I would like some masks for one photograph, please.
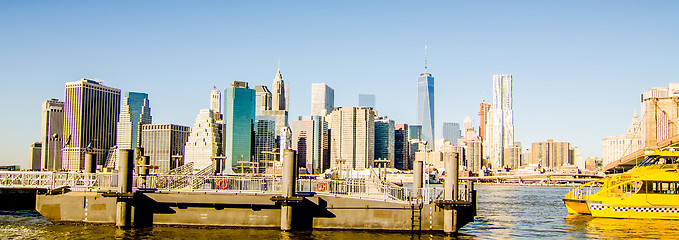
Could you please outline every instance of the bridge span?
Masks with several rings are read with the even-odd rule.
[[[604,176],[589,174],[580,174],[558,173],[544,173],[542,174],[526,174],[504,175],[489,176],[473,177],[461,177],[460,180],[468,180],[478,182],[493,182],[502,183],[507,182],[530,183],[552,183],[556,184],[575,183],[584,183],[597,180]]]

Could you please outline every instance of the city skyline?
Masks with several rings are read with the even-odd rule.
[[[436,121],[434,126],[441,126],[441,122],[461,122],[467,116],[472,116],[476,127],[478,106],[482,99],[490,99],[493,74],[513,74],[514,81],[515,140],[527,144],[553,138],[558,141],[568,141],[581,149],[583,157],[602,156],[602,138],[624,134],[629,124],[629,113],[641,106],[639,95],[650,88],[666,86],[671,82],[678,82],[673,74],[679,49],[673,41],[679,21],[673,13],[678,3],[657,1],[640,3],[622,2],[513,3],[498,1],[482,3],[438,3],[422,6],[412,3],[362,3],[360,10],[348,3],[334,4],[242,3],[164,4],[140,3],[134,8],[108,3],[68,4],[45,2],[41,4],[2,3],[0,18],[8,23],[7,34],[14,37],[0,40],[4,58],[0,59],[0,79],[9,85],[0,94],[3,112],[16,113],[20,117],[3,119],[1,123],[10,127],[0,142],[0,165],[20,164],[24,169],[28,164],[29,144],[40,140],[40,106],[46,100],[54,98],[64,101],[64,84],[82,78],[96,78],[124,92],[146,92],[153,103],[154,124],[171,123],[192,127],[197,111],[209,107],[204,99],[214,85],[223,90],[232,81],[245,81],[253,85],[269,85],[280,58],[280,68],[289,87],[290,118],[308,115],[311,83],[325,83],[334,89],[335,107],[357,106],[355,94],[370,92],[380,99],[379,114],[401,123],[416,124],[416,78],[421,71],[421,48],[428,45],[429,69],[436,74],[436,103]],[[435,17],[418,19],[400,17],[416,11],[429,11]],[[97,12],[98,16],[83,22],[78,16],[83,12]],[[89,35],[96,41],[75,41],[75,36]],[[416,37],[423,31],[427,32],[427,39]],[[499,18],[510,11],[512,18]],[[245,12],[253,13],[255,17],[243,17]],[[509,56],[511,60],[496,57]]]

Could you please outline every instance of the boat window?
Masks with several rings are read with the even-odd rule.
[[[673,182],[651,181],[645,181],[641,189],[640,193],[659,194],[679,194],[679,182]]]
[[[640,183],[637,185],[636,181],[631,183],[629,183],[623,184],[619,186],[619,190],[622,192],[629,193],[633,193],[637,191],[638,186],[638,185],[642,185]]]
[[[639,166],[661,165],[668,164],[677,164],[679,161],[677,157],[671,156],[647,156],[645,160],[640,163]]]

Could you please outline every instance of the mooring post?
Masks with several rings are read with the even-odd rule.
[[[458,186],[459,176],[458,171],[459,157],[458,153],[452,153],[452,156],[446,160],[445,165],[446,172],[446,176],[444,184],[444,198],[447,202],[452,203],[458,200]],[[454,204],[449,204],[444,207],[444,232],[449,233],[453,233],[457,232],[457,211],[454,207]]]
[[[296,170],[297,172],[295,157],[296,156],[295,151],[288,149],[282,149],[283,159],[283,170],[281,184],[282,190],[282,196],[287,199],[294,196],[295,187],[296,181]],[[283,201],[281,205],[281,230],[286,231],[291,230],[292,226],[292,207],[288,201]]]
[[[119,167],[118,178],[119,194],[131,193],[132,189],[132,181],[133,159],[133,150],[129,149],[119,149]],[[125,201],[118,201],[116,205],[117,209],[116,216],[116,226],[119,228],[129,228],[131,225],[131,207],[129,203]]]
[[[84,173],[95,173],[96,171],[96,167],[94,154],[92,153],[85,153],[84,162]]]
[[[423,161],[419,160],[414,161],[413,174],[413,192],[415,195],[415,199],[419,199],[418,200],[422,198],[423,176]]]

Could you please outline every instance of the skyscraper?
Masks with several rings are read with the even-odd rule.
[[[306,168],[308,173],[317,174],[321,173],[328,167],[329,157],[327,145],[328,126],[327,123],[322,116],[302,116],[296,121],[291,121],[290,128],[292,132],[292,148],[297,150],[298,158],[298,168]]]
[[[369,107],[375,109],[376,101],[375,95],[373,94],[359,94],[358,97],[358,106],[361,107]]]
[[[367,108],[343,107],[345,108],[337,108],[330,113],[327,118],[330,131],[330,147],[331,155],[330,160],[331,168],[339,167],[341,162],[343,169],[362,170],[373,166],[374,160],[374,124],[375,114],[374,110]]]
[[[140,127],[144,124],[150,124],[152,121],[152,117],[150,113],[148,94],[144,93],[130,92],[123,93],[123,96],[119,118],[117,125],[117,144],[118,149],[134,149],[140,146],[140,142],[138,141],[140,134]]]
[[[486,136],[486,129],[489,122],[488,121],[489,113],[491,105],[483,100],[483,102],[479,104],[479,136],[481,140],[485,140]]]
[[[442,136],[444,140],[447,140],[451,142],[451,144],[456,144],[458,139],[462,137],[462,136],[459,123],[455,123],[445,122],[442,125]]]
[[[36,171],[42,170],[41,169],[41,155],[42,143],[40,142],[35,142],[31,144],[30,149],[30,169]]]
[[[224,113],[225,131],[224,151],[227,162],[225,172],[232,172],[231,167],[241,165],[237,162],[242,161],[252,162],[253,141],[255,113],[255,108],[256,94],[254,89],[250,89],[247,82],[233,81],[230,88],[226,88],[225,109]]]
[[[493,168],[497,169],[505,166],[504,157],[504,149],[514,145],[514,128],[513,121],[512,98],[512,75],[493,75],[493,103],[490,109],[492,121],[492,134],[488,134],[487,136],[489,143],[489,155],[491,162]]]
[[[200,170],[212,164],[212,158],[220,155],[221,145],[221,140],[220,125],[217,121],[217,113],[215,113],[210,109],[202,109],[196,117],[195,123],[191,129],[189,136],[185,144],[184,157],[184,162],[185,164],[193,162],[195,170]]]
[[[409,139],[422,140],[422,126],[420,125],[410,125],[408,135],[409,133]]]
[[[221,113],[221,107],[222,109],[221,102],[222,102],[221,95],[221,91],[216,88],[218,87],[214,86],[213,87],[213,91],[212,89],[211,94],[210,109],[215,113]]]
[[[555,170],[559,168],[565,164],[573,164],[572,159],[571,152],[572,148],[569,142],[556,142],[552,139],[548,139],[547,141],[543,142],[537,142],[532,144],[532,159],[533,163],[539,163],[543,167]]]
[[[395,130],[394,137],[395,135],[394,152],[394,168],[401,170],[407,170],[409,165],[410,153],[409,154],[410,145],[409,141],[408,124],[395,124]]]
[[[426,49],[425,45],[425,68],[424,73],[420,74],[417,81],[418,91],[417,116],[417,124],[422,126],[421,134],[421,138],[427,142],[426,149],[433,149],[435,132],[434,129],[435,118],[434,109],[434,78],[431,73],[427,73]]]
[[[379,117],[375,119],[374,128],[375,128],[374,141],[375,144],[374,149],[375,155],[374,159],[390,160],[389,166],[394,168],[395,164],[395,122],[385,117]]]
[[[279,68],[278,71],[273,81],[272,90],[272,110],[281,110],[288,111],[288,91],[289,86],[284,82]]]
[[[271,163],[276,159],[273,153],[272,153],[276,147],[276,139],[277,133],[275,127],[275,118],[270,116],[255,116],[255,125],[254,132],[255,130],[254,145],[254,156],[255,160],[259,165],[260,167],[264,167]]]
[[[141,126],[141,147],[143,147],[145,156],[149,156],[151,165],[159,167],[157,169],[151,170],[155,173],[164,173],[169,171],[180,165],[180,163],[172,161],[176,159],[183,159],[186,143],[188,140],[190,133],[190,127],[172,124],[145,124]]]
[[[40,165],[40,169],[51,170],[57,170],[61,169],[62,163],[63,131],[64,123],[64,103],[56,99],[51,99],[44,102],[42,106],[41,137],[42,144],[40,158],[41,156]]]
[[[68,170],[81,170],[84,166],[84,153],[86,150],[96,155],[96,161],[97,165],[103,165],[108,154],[108,150],[116,144],[116,127],[119,115],[120,105],[120,90],[106,86],[94,80],[88,79],[82,79],[78,81],[66,83],[65,89],[64,118],[64,132],[63,136],[65,146],[63,150],[62,168]]]
[[[256,98],[255,103],[256,101],[255,110],[255,116],[259,116],[263,115],[264,111],[271,110],[272,110],[272,94],[265,85],[259,85],[254,87],[254,89],[256,93]]]
[[[334,90],[330,87],[324,83],[313,83],[311,87],[311,116],[325,116],[334,110]]]

